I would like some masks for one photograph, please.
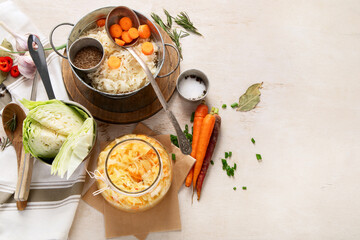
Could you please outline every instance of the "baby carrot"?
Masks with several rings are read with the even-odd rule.
[[[212,157],[217,141],[220,129],[221,123],[221,118],[218,114],[218,109],[214,109],[215,123],[211,136],[209,144],[207,148],[206,152],[201,169],[200,173],[197,180],[197,186],[196,188],[197,192],[198,200],[200,199],[202,186]]]
[[[140,38],[144,38],[145,39],[150,37],[151,36],[151,32],[150,27],[146,24],[142,25],[140,25],[138,29],[138,31]]]
[[[201,170],[203,162],[207,149],[210,139],[214,127],[215,121],[214,113],[212,110],[212,112],[206,115],[203,121],[200,132],[198,146],[196,152],[196,162],[194,167],[193,186],[195,190],[197,179]]]
[[[154,49],[153,44],[150,42],[144,42],[142,45],[142,52],[146,55],[151,55],[153,53]]]
[[[119,24],[114,24],[110,27],[109,32],[110,30],[110,35],[114,38],[119,38],[122,34],[122,30]]]
[[[130,18],[128,17],[122,17],[119,22],[120,27],[121,25],[122,30],[126,31],[130,29],[132,26],[132,22]]]
[[[193,131],[192,150],[191,155],[194,159],[196,156],[196,152],[198,144],[198,142],[200,134],[201,126],[205,116],[208,114],[208,107],[203,101],[196,109],[194,116]],[[192,168],[189,172],[185,181],[185,186],[188,187],[190,186],[193,178],[193,174],[194,168]]]

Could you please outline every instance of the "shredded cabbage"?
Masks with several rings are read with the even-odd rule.
[[[105,60],[101,66],[94,72],[87,75],[92,81],[92,85],[97,89],[104,92],[115,94],[130,92],[140,88],[146,84],[149,80],[147,78],[145,73],[140,65],[134,57],[130,53],[130,52],[123,48],[114,44],[109,38],[104,27],[95,28],[88,31],[80,37],[89,37],[94,38],[101,42],[104,48],[105,54]],[[134,49],[147,65],[152,73],[154,74],[157,69],[156,64],[158,47],[155,42],[149,39],[139,39],[137,45],[134,46]],[[154,53],[150,55],[144,55],[141,51],[141,44],[146,41],[151,41],[154,47]],[[109,56],[117,56],[121,61],[120,68],[114,69],[109,68],[107,63]]]
[[[115,185],[121,189],[131,192],[137,192],[149,187],[154,182],[159,170],[158,162],[154,152],[149,146],[142,144],[134,145],[126,145],[113,151],[108,162],[108,173],[110,178]],[[163,163],[163,169],[160,181],[156,187],[150,192],[139,197],[126,196],[109,189],[102,192],[102,194],[109,203],[118,208],[127,211],[137,211],[147,209],[157,204],[165,195],[170,187],[172,178],[172,168],[170,159],[165,149],[154,139],[143,135],[130,134],[117,139],[112,142],[99,154],[97,171],[104,176],[105,168],[105,161],[108,154],[115,144],[123,140],[131,138],[139,138],[148,142],[154,146],[159,153]],[[106,188],[107,184],[99,177],[97,181],[99,189]]]

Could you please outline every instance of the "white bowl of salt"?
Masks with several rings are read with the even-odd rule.
[[[176,86],[178,93],[179,91],[180,96],[187,100],[192,101],[197,101],[201,100],[205,98],[208,92],[209,88],[209,82],[207,77],[204,73],[199,70],[195,69],[190,69],[185,71],[180,74],[177,80]]]

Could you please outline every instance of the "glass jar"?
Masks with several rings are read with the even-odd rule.
[[[135,134],[129,134],[116,139],[108,145],[105,148],[100,154],[98,160],[97,174],[102,175],[97,177],[97,184],[99,189],[103,190],[101,193],[106,200],[112,205],[117,208],[129,212],[137,212],[146,210],[153,207],[163,199],[170,188],[173,174],[172,171],[172,162],[168,154],[162,145],[155,139],[145,135]]]

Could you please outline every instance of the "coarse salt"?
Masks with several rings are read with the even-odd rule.
[[[190,76],[186,76],[182,79],[179,82],[179,91],[183,97],[193,100],[201,98],[205,93],[206,95],[206,86],[204,82],[201,78],[191,75]]]

